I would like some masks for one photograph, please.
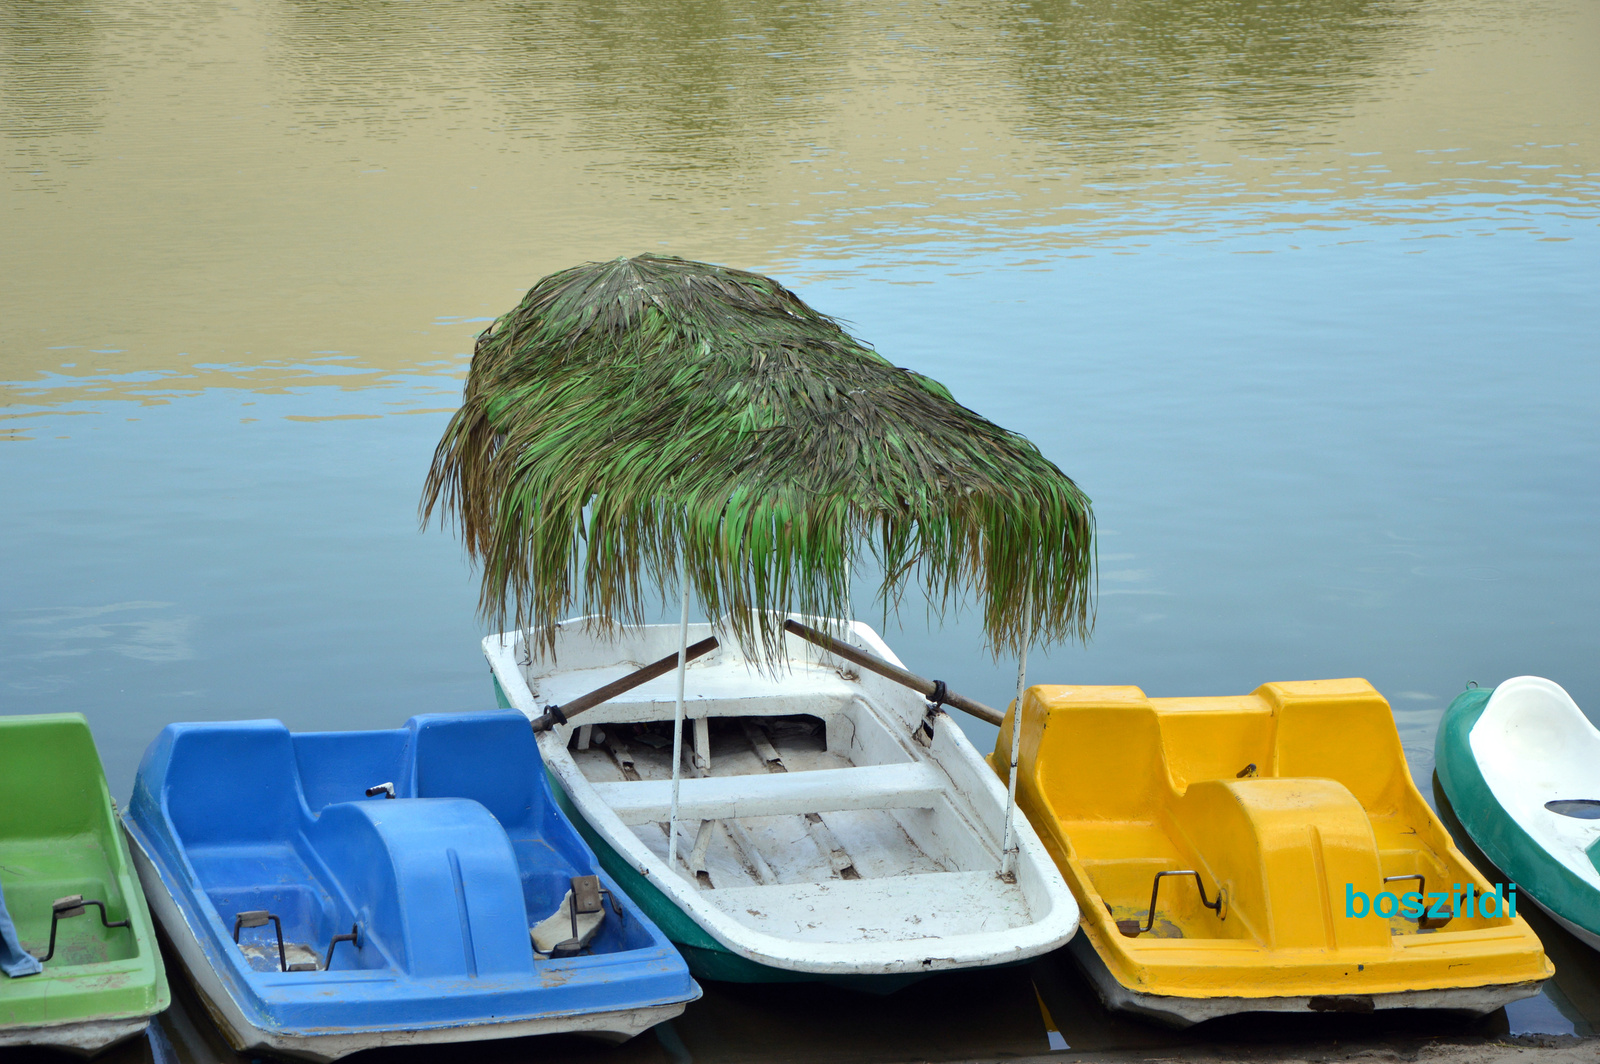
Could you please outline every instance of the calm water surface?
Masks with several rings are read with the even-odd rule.
[[[449,532],[417,532],[415,506],[432,448],[459,394],[473,335],[544,273],[587,259],[657,250],[772,272],[895,360],[945,381],[961,401],[1032,438],[1093,497],[1101,529],[1099,615],[1094,641],[1033,657],[1038,682],[1136,683],[1153,695],[1244,692],[1267,680],[1361,675],[1388,695],[1425,792],[1437,715],[1463,685],[1541,673],[1600,710],[1600,521],[1600,6],[1590,0],[1500,5],[1485,0],[1102,2],[712,3],[0,0],[0,713],[81,710],[91,719],[115,794],[126,795],[143,747],[168,720],[276,716],[296,728],[389,727],[415,712],[488,704],[474,576]],[[843,1018],[833,1041],[802,1043],[812,1057],[871,1060],[1046,1049],[1034,986],[1074,1046],[1157,1044],[1169,1036],[1104,1018],[1065,964],[940,982],[911,1010],[815,1002]],[[597,1059],[735,1059],[794,1052],[783,1001],[752,990],[714,990],[666,1035]],[[989,658],[970,615],[930,624],[913,602],[886,629],[905,660],[990,703],[1004,703],[1014,666]],[[1595,963],[1552,933],[1557,989],[1491,1021],[1511,1030],[1588,1032],[1600,1019]],[[150,1052],[205,1057],[206,1021],[179,1008]]]

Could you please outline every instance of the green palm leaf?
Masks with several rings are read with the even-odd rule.
[[[908,582],[917,582],[937,610],[975,592],[992,649],[1016,651],[1029,639],[1086,638],[1092,625],[1093,517],[1088,497],[1032,444],[958,404],[941,384],[892,364],[767,276],[684,260],[646,255],[576,267],[548,276],[479,337],[463,397],[437,448],[421,502],[424,523],[439,505],[457,521],[470,554],[482,565],[481,611],[488,621],[533,629],[535,645],[552,646],[555,622],[576,611],[594,614],[599,625],[643,623],[648,602],[685,573],[695,594],[756,660],[776,661],[782,638],[780,613],[847,616],[850,576],[866,551],[885,574],[878,592],[886,605],[897,604]]]

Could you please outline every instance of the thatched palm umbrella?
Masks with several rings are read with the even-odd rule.
[[[782,656],[781,614],[847,615],[851,572],[870,553],[883,575],[878,594],[891,606],[914,579],[937,609],[975,591],[991,649],[1025,655],[1029,643],[1087,636],[1091,623],[1093,513],[1085,494],[1032,444],[958,404],[943,385],[891,363],[768,277],[696,262],[646,255],[578,266],[547,277],[479,337],[460,407],[437,448],[421,507],[425,522],[440,503],[457,518],[468,549],[483,568],[480,608],[487,618],[529,628],[529,646],[552,648],[556,622],[578,609],[600,624],[641,623],[662,589],[681,583],[686,627],[689,590],[756,660],[775,666]]]

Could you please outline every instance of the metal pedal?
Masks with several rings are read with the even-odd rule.
[[[574,914],[590,914],[602,911],[601,891],[600,882],[597,875],[573,877],[570,882],[573,895],[572,910]]]
[[[274,925],[280,962],[280,971],[288,971],[280,918],[266,910],[252,910],[237,912],[233,930],[233,941],[238,944],[241,929],[261,927],[270,922]]]
[[[52,904],[52,914],[50,935],[46,954],[37,958],[42,962],[50,960],[54,956],[58,924],[62,920],[85,915],[87,905],[98,907],[102,925],[107,928],[131,928],[131,920],[109,921],[104,903],[95,899],[86,899],[81,895],[72,895],[56,899]]]
[[[351,931],[347,934],[335,935],[330,942],[322,970],[327,970],[330,966],[335,947],[341,942],[350,942],[356,949],[360,949],[359,932],[359,922],[352,924]]]
[[[1158,871],[1153,878],[1150,902],[1146,918],[1142,925],[1137,919],[1116,921],[1119,932],[1126,937],[1136,937],[1153,929],[1156,919],[1158,894],[1163,879],[1170,877],[1193,877],[1198,891],[1201,905],[1214,911],[1220,920],[1226,918],[1225,906],[1226,890],[1219,885],[1217,897],[1214,901],[1208,899],[1199,872],[1191,869]]]

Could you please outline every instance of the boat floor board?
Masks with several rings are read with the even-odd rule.
[[[851,857],[858,877],[868,879],[890,878],[953,870],[918,847],[892,815],[880,809],[821,814],[823,823]],[[799,815],[730,818],[724,822],[752,846],[779,883],[816,883],[841,879]],[[746,855],[740,852],[740,844],[725,836],[707,847],[706,861],[712,892],[709,900],[720,907],[726,904],[719,896],[724,889],[761,885],[761,879]],[[651,823],[635,830],[653,854],[665,860],[668,850],[666,833],[662,827]],[[692,851],[698,827],[697,820],[679,820],[680,861]]]
[[[931,937],[996,932],[1028,924],[1033,917],[1017,887],[996,891],[997,873],[987,870],[739,888],[722,891],[716,900],[740,922],[765,933],[786,936],[806,935],[821,942],[892,941],[916,935]]]
[[[769,717],[754,715],[743,717],[718,717],[711,721],[708,765],[703,773],[714,778],[772,775],[772,769],[757,756],[739,724],[743,721],[773,723]],[[789,721],[778,722],[795,726],[767,735],[788,772],[795,772],[856,767],[856,762],[839,750],[829,750],[824,721],[809,717],[811,730]],[[665,734],[647,731],[648,741],[629,731],[632,721],[614,726],[610,704],[587,713],[584,719],[601,726],[601,732],[612,731],[627,745],[640,781],[671,780],[671,750]],[[596,744],[585,750],[568,749],[583,775],[595,784],[626,781],[614,757]],[[663,733],[670,733],[671,706],[655,708],[657,713],[666,713],[667,719],[654,718]]]
[[[760,886],[769,875],[782,883],[817,883],[847,876],[871,878],[954,871],[961,865],[949,856],[933,857],[914,841],[898,817],[924,815],[947,799],[948,780],[934,766],[905,759],[858,765],[844,737],[858,738],[854,726],[839,718],[775,717],[759,714],[711,719],[709,731],[709,762],[702,768],[693,764],[680,780],[679,853],[682,867],[697,874],[698,885],[709,890]],[[596,724],[601,735],[612,728],[627,746],[637,780],[626,779],[615,757],[597,745],[581,751],[576,733],[568,751],[599,797],[662,860],[668,855],[665,824],[670,815],[671,748],[656,721],[641,730],[605,717]],[[702,820],[726,822],[702,838]],[[823,839],[840,849],[823,853]],[[879,749],[878,756],[893,756],[897,751]],[[611,707],[599,707],[594,713],[609,714]]]
[[[931,764],[916,762],[881,737],[872,755],[879,763],[858,764],[856,758],[866,758],[858,725],[842,717],[803,715],[772,716],[771,702],[747,707],[766,711],[744,716],[714,716],[709,723],[709,762],[702,767],[691,762],[680,781],[679,862],[703,890],[759,886],[769,878],[786,883],[813,883],[849,877],[875,878],[957,870],[962,864],[947,854],[934,858],[912,839],[900,817],[921,816],[948,799],[949,780]],[[598,797],[660,859],[667,857],[671,791],[670,722],[615,722],[610,704],[594,709],[588,749],[575,728],[567,751]],[[600,742],[603,735],[606,743],[626,745],[634,779],[627,778],[617,758]],[[703,837],[700,824],[707,819],[723,823]],[[822,853],[824,839],[837,849]]]

